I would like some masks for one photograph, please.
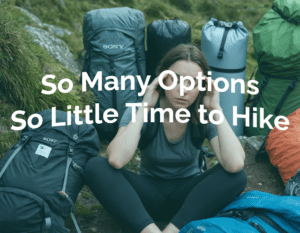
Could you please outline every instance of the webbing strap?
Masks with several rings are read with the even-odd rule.
[[[223,57],[224,52],[224,48],[226,40],[228,33],[231,28],[237,29],[238,28],[238,24],[234,22],[234,23],[220,21],[216,20],[215,22],[214,20],[214,26],[219,27],[225,27],[225,29],[222,39],[220,47],[217,58],[222,59]]]
[[[261,93],[267,84],[269,79],[268,75],[267,77],[266,75],[261,86],[259,89],[259,93],[257,95],[253,100],[253,107],[256,107],[259,101]]]
[[[51,220],[50,209],[47,203],[45,202],[44,201],[44,205],[43,209],[44,207],[45,223],[43,233],[48,233],[51,227]]]
[[[66,190],[67,181],[68,177],[69,168],[72,161],[72,157],[74,154],[75,144],[74,142],[70,142],[67,155],[67,162],[65,174],[63,186],[62,191],[65,192]]]
[[[289,85],[289,86],[284,94],[281,99],[276,108],[274,112],[274,115],[278,116],[276,115],[278,115],[283,104],[286,99],[292,90],[296,87],[297,83],[297,79],[296,78],[292,80],[291,81]]]
[[[256,216],[260,218],[267,223],[272,227],[278,231],[280,233],[288,233],[284,230],[275,222],[266,215],[262,213],[256,214],[258,215]]]
[[[71,213],[71,217],[72,219],[76,229],[78,233],[81,233],[81,231],[75,217],[72,211]]]
[[[0,180],[1,178],[8,167],[12,161],[18,153],[24,146],[28,141],[30,137],[30,136],[25,135],[15,146],[16,149],[5,164],[0,173]]]
[[[117,110],[117,93],[115,89],[113,89],[112,92],[112,103],[113,109]],[[110,56],[110,76],[115,76],[115,73],[114,60],[113,56]],[[117,119],[117,121],[113,123],[113,129],[115,133],[118,131],[118,123],[119,119]]]
[[[142,70],[143,70],[141,66],[141,56],[136,42],[136,38],[135,40],[135,47],[136,61],[138,73],[141,77],[141,78],[145,78],[145,76]],[[136,102],[141,102],[142,98],[143,97],[138,97],[138,101]]]
[[[288,233],[284,230],[276,223],[266,215],[264,213],[260,213],[264,210],[260,209],[247,209],[245,210],[230,210],[222,213],[217,216],[220,217],[232,217],[240,219],[244,221],[246,221],[250,218],[254,216],[258,217],[275,229],[280,233]],[[252,221],[248,223],[255,228],[261,233],[266,233],[266,232],[263,228],[263,227],[258,224]]]
[[[224,51],[224,47],[228,33],[230,28],[226,27],[223,35],[220,48],[218,54],[217,58],[222,59],[223,57]]]
[[[250,100],[251,96],[251,94],[248,94],[248,96],[246,102],[244,103],[244,107],[245,106],[249,103],[253,101],[253,100],[254,99]],[[254,66],[256,67],[254,68],[250,78],[249,80],[252,80],[254,76],[255,72],[256,73],[258,66]]]
[[[75,226],[76,229],[78,233],[81,233],[81,231],[75,217],[74,213],[76,213],[76,208],[73,202],[69,196],[69,195],[62,191],[59,192],[59,193],[70,202],[71,206],[71,217]]]

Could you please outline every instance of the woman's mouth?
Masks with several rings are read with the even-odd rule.
[[[178,98],[176,98],[176,101],[180,103],[184,103],[182,104],[188,103],[188,101],[184,99]]]

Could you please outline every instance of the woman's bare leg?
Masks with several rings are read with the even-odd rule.
[[[170,223],[169,223],[166,228],[161,232],[164,233],[178,233],[179,231],[179,230],[174,224]]]
[[[158,227],[153,223],[149,225],[143,229],[141,233],[162,233]]]

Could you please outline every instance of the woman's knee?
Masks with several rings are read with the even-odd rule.
[[[225,183],[230,184],[234,187],[237,187],[242,190],[241,193],[244,190],[247,184],[247,175],[244,169],[236,173],[231,173],[227,172],[220,164],[221,169],[220,170],[222,174],[220,174],[224,180]]]
[[[90,159],[89,159],[85,166],[84,171],[84,177],[86,180],[90,178],[95,176],[96,174],[101,173],[105,170],[110,169],[110,166],[108,162],[108,159],[104,157],[102,157],[96,156],[98,157],[94,157]]]

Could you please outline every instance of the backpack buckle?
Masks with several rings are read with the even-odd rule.
[[[12,147],[15,149],[26,144],[30,137],[26,135],[23,137],[22,138],[18,143],[17,143]]]
[[[75,147],[73,145],[69,145],[68,156],[72,157],[74,154]]]
[[[226,28],[231,28],[232,27],[232,23],[228,22],[225,22],[224,25]]]

